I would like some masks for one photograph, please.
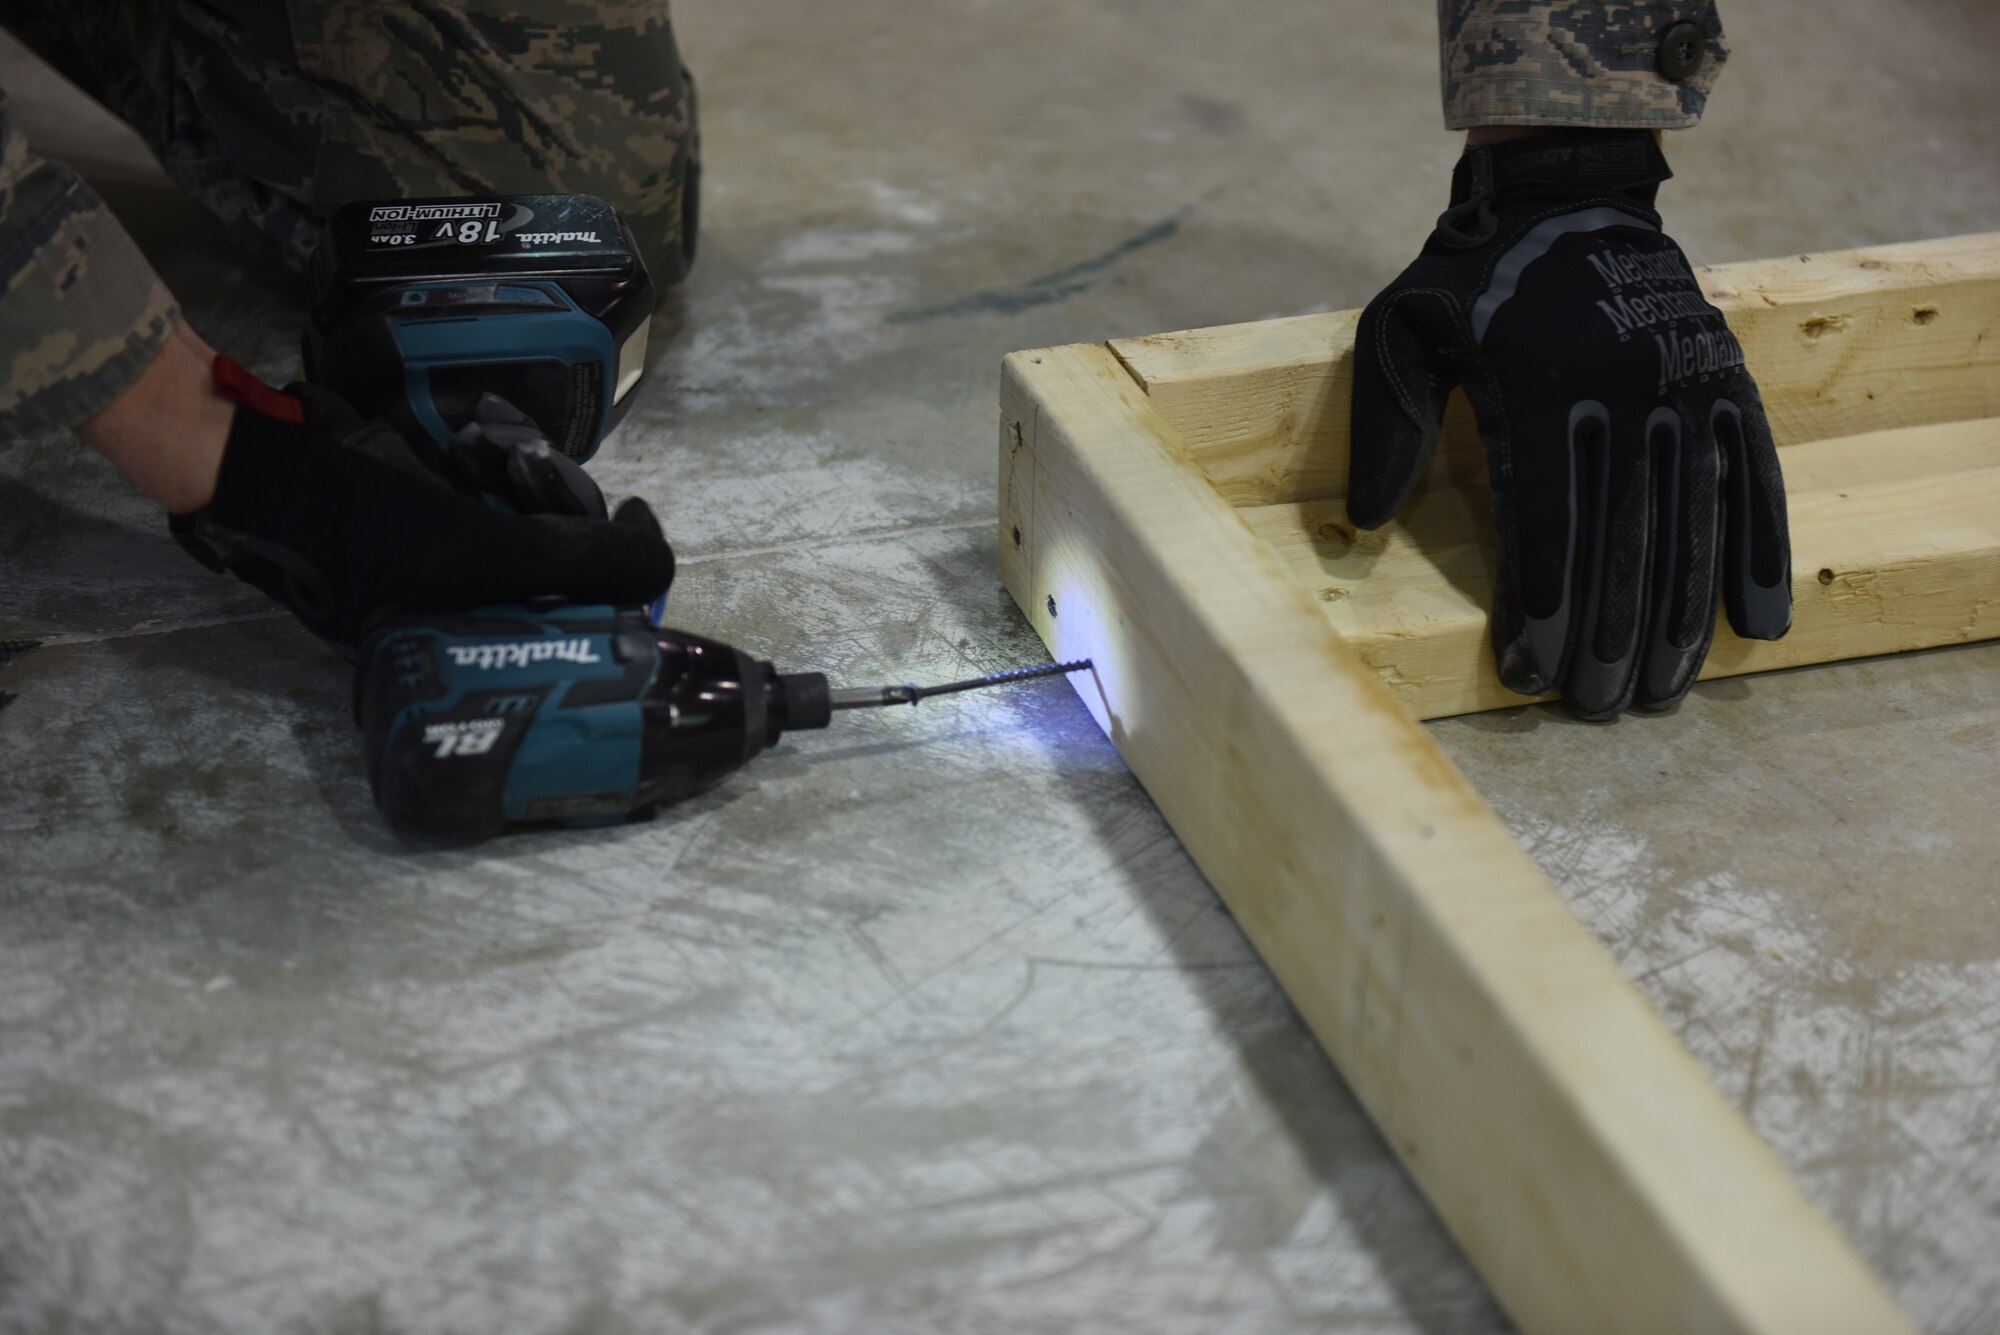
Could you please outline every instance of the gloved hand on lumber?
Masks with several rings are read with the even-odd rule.
[[[1426,469],[1453,385],[1465,387],[1487,452],[1497,551],[1491,628],[1501,682],[1525,695],[1560,690],[1574,713],[1589,720],[1672,705],[1689,691],[1713,639],[1718,591],[1738,636],[1776,640],[1790,628],[1790,563],[1784,493],[1771,431],[1739,346],[1652,208],[1658,184],[1671,175],[1653,134],[1639,130],[1554,131],[1466,149],[1454,173],[1451,202],[1416,261],[1366,308],[1357,331],[1348,514],[1363,529],[1389,522]]]

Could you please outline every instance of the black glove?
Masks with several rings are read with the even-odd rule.
[[[576,602],[645,605],[667,588],[675,569],[671,550],[644,502],[628,500],[610,520],[594,483],[507,405],[492,399],[447,451],[412,444],[384,422],[363,420],[342,399],[310,385],[280,395],[225,358],[217,358],[216,386],[238,404],[212,499],[198,511],[169,516],[169,528],[182,546],[213,570],[230,570],[291,610],[309,628],[350,657],[373,617],[390,610],[460,610],[557,594]],[[479,498],[476,487],[495,492],[517,508],[543,513],[508,513]]]
[[[1501,682],[1526,695],[1559,689],[1582,718],[1609,718],[1628,706],[1665,708],[1688,692],[1712,641],[1718,582],[1733,629],[1744,638],[1779,639],[1790,627],[1790,562],[1784,493],[1773,439],[1739,346],[1651,207],[1658,184],[1672,175],[1650,132],[1573,131],[1466,149],[1454,173],[1452,201],[1417,260],[1367,307],[1357,328],[1348,514],[1357,527],[1375,528],[1393,517],[1428,464],[1452,385],[1464,385],[1488,453],[1497,554],[1492,631]]]

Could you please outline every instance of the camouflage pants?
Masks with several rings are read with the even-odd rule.
[[[1456,130],[1486,125],[1684,128],[1696,124],[1728,51],[1713,0],[1438,0],[1441,75],[1447,126]],[[1679,25],[1693,25],[1700,56],[1692,69],[1662,73],[1662,40]]]
[[[71,80],[132,125],[156,152],[170,177],[222,223],[236,243],[301,269],[326,214],[348,199],[473,193],[585,192],[612,200],[629,222],[658,284],[678,282],[692,261],[697,221],[699,142],[693,82],[681,64],[665,0],[503,0],[443,6],[360,0],[0,0],[0,21]],[[172,297],[96,194],[68,167],[36,158],[0,97],[0,415],[9,435],[71,426],[110,404],[143,370],[179,318]]]

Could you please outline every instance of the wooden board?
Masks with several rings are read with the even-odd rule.
[[[1058,658],[1091,657],[1097,669],[1072,680],[1444,1220],[1516,1321],[1532,1331],[1902,1332],[1911,1328],[1867,1269],[1813,1209],[1398,699],[1396,659],[1363,661],[1338,624],[1370,604],[1365,588],[1403,572],[1394,605],[1431,602],[1451,621],[1480,598],[1478,471],[1448,452],[1412,519],[1371,554],[1336,533],[1341,461],[1338,349],[1352,315],[1011,355],[1003,369],[1000,465],[1001,568],[1006,584]],[[1932,420],[2000,418],[1992,332],[2000,274],[1992,239],[1784,262],[1850,278],[1812,297],[1826,322],[1808,343],[1860,333],[1828,370],[1811,348],[1787,372],[1756,350],[1802,324],[1781,266],[1733,266],[1706,277],[1784,316],[1745,340],[1784,433],[1797,519],[1830,544],[1799,560],[1827,613],[1800,612],[1803,653],[1847,653],[1946,641],[1978,630],[1935,578],[1941,551],[1978,547],[1992,536],[1993,423],[1927,427]],[[1301,329],[1317,340],[1317,370],[1298,352]],[[1325,598],[1335,575],[1350,580],[1348,596]]]

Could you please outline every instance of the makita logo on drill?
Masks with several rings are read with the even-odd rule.
[[[482,670],[526,667],[539,662],[560,661],[581,664],[594,664],[602,661],[589,639],[541,639],[532,641],[445,647],[455,665]]]
[[[598,243],[599,237],[597,231],[589,232],[554,232],[522,233],[517,236],[523,245],[533,246],[562,244],[572,242]]]

